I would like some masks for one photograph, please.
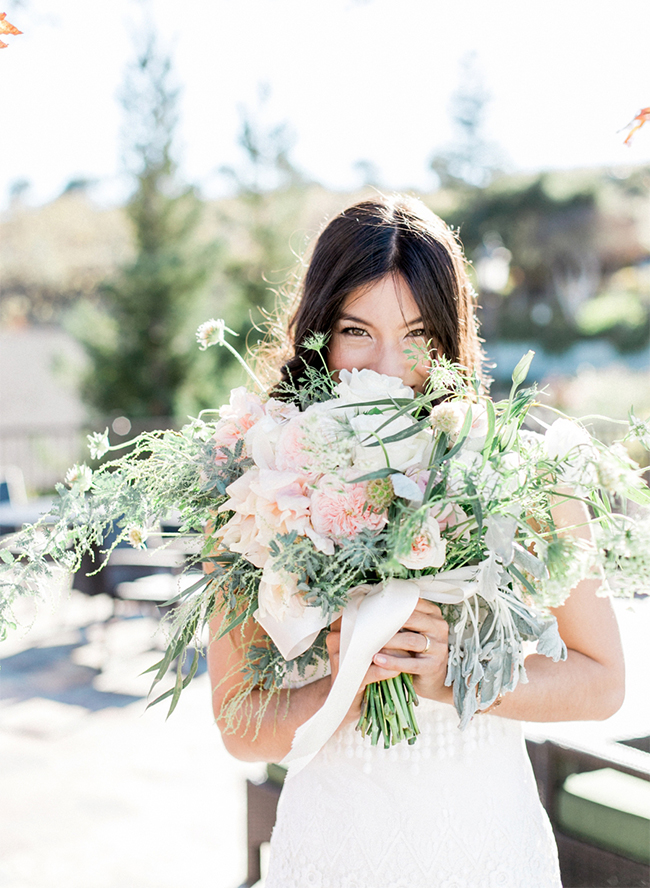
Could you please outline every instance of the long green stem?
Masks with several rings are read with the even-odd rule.
[[[405,673],[397,677],[377,682],[367,686],[364,695],[361,714],[357,727],[363,736],[370,736],[372,745],[376,746],[381,736],[386,749],[402,740],[412,744],[420,732],[415,717],[414,708],[419,702],[410,675]]]
[[[246,362],[232,345],[224,339],[219,342],[219,344],[226,347],[231,353],[236,358],[260,389],[261,391],[265,391],[265,387]]]

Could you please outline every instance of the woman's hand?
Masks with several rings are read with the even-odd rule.
[[[419,599],[411,616],[400,630],[373,659],[373,663],[385,673],[382,678],[394,676],[402,672],[410,673],[414,678],[413,682],[418,696],[445,702],[452,702],[452,690],[444,685],[447,670],[448,654],[448,625],[442,616],[440,607],[425,599]]]
[[[343,723],[356,722],[360,717],[363,694],[367,685],[382,680],[397,677],[402,671],[413,675],[415,688],[419,696],[446,702],[452,702],[452,690],[444,686],[447,668],[448,650],[448,626],[438,606],[424,599],[419,599],[413,612],[400,631],[389,640],[382,650],[377,653],[368,669],[353,703]],[[331,671],[331,681],[335,680],[339,670],[340,634],[341,619],[331,624],[327,642]]]

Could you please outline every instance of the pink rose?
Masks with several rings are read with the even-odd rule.
[[[245,417],[249,417],[251,421],[248,427],[264,415],[265,411],[265,406],[262,402],[260,397],[256,393],[250,392],[243,386],[232,390],[229,404],[221,407],[219,412],[221,419],[231,419],[238,423],[242,422]]]
[[[218,465],[224,464],[227,460],[227,456],[224,449],[226,448],[232,450],[239,439],[243,437],[243,429],[237,425],[235,421],[228,419],[223,419],[218,422],[213,435],[213,439],[219,448],[215,453],[214,461]]]
[[[304,441],[305,437],[303,423],[303,415],[298,415],[287,422],[282,429],[276,448],[276,465],[279,470],[297,470],[307,467],[309,455],[304,452]]]
[[[446,555],[446,541],[441,538],[440,529],[438,522],[435,516],[429,513],[418,532],[412,539],[410,552],[406,556],[398,557],[398,561],[404,566],[410,569],[420,570],[430,567],[441,567],[444,563]]]

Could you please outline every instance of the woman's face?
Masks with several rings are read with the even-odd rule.
[[[401,378],[403,382],[418,391],[423,391],[430,363],[425,354],[420,353],[419,360],[406,354],[407,349],[427,344],[420,311],[403,277],[389,275],[368,288],[353,292],[345,299],[341,314],[333,328],[329,346],[328,365],[330,370],[370,369],[383,374]]]

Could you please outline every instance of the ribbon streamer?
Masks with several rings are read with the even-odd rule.
[[[342,613],[339,671],[324,705],[296,731],[291,749],[281,764],[290,765],[288,778],[306,766],[337,730],[353,702],[374,656],[404,624],[413,612],[420,597],[436,603],[456,604],[478,593],[489,600],[495,596],[499,577],[491,557],[477,565],[464,567],[410,580],[392,579],[382,584],[357,586],[350,590],[348,603]],[[338,615],[324,618],[318,608],[306,608],[302,617],[290,617],[282,621],[256,614],[257,619],[287,660],[296,657],[308,649],[321,629]]]

